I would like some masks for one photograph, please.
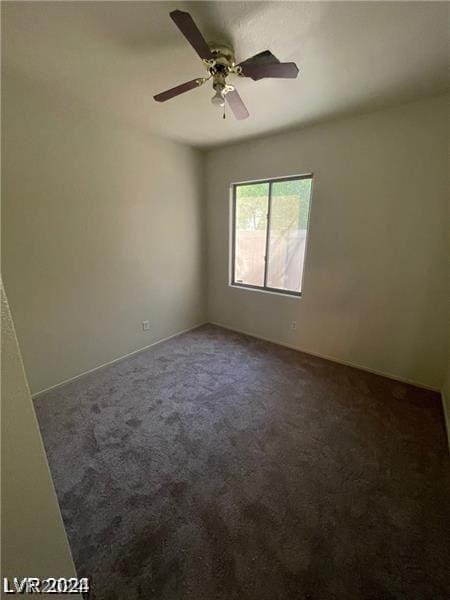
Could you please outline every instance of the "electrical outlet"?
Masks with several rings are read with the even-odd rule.
[[[148,320],[146,320],[142,322],[142,328],[145,332],[146,331],[150,329],[150,324]]]
[[[292,321],[291,324],[291,328],[292,330],[296,330],[297,328],[297,323],[296,321]]]

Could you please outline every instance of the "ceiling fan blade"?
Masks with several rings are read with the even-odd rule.
[[[236,89],[230,91],[225,94],[225,99],[228,103],[236,119],[241,120],[249,117],[249,113],[246,107]]]
[[[178,10],[170,12],[170,16],[179,29],[183,34],[191,45],[202,59],[212,59],[213,57],[210,49],[203,36],[196,25],[190,14],[186,12]]]
[[[299,70],[296,64],[292,62],[288,63],[278,63],[264,64],[258,65],[259,64],[242,65],[242,74],[255,80],[266,78],[296,78],[298,74]]]
[[[265,50],[243,61],[238,65],[242,67],[250,65],[258,65],[279,63],[280,62],[269,50]]]
[[[204,78],[197,78],[179,85],[154,96],[154,100],[159,102],[163,102],[168,100],[181,94],[196,88],[204,83]]]

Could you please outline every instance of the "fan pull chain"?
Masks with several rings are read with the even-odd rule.
[[[226,119],[225,108],[225,103],[224,101],[223,110],[223,119]]]

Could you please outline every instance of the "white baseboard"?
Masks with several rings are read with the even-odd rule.
[[[297,346],[285,343],[278,340],[258,335],[251,332],[233,327],[217,322],[209,322],[212,324],[225,329],[250,336],[298,351],[320,358],[340,364],[385,377],[392,380],[412,385],[424,389],[440,393],[440,390],[431,386],[412,380],[407,379],[402,377],[370,368],[353,362],[347,361],[331,356],[319,353]]]
[[[33,399],[51,390],[55,389],[89,374],[131,357],[163,342],[193,330],[201,326],[209,323],[228,330],[243,334],[282,346],[343,365],[352,367],[397,381],[415,386],[421,388],[441,393],[448,432],[450,432],[450,405],[445,399],[444,393],[433,387],[388,373],[376,370],[353,362],[347,361],[331,356],[322,354],[297,346],[285,343],[275,339],[261,336],[251,332],[233,327],[222,323],[204,321],[192,327],[188,328],[156,341],[146,346],[93,368],[82,372],[61,382],[32,394]]]
[[[76,375],[61,382],[32,394],[32,400],[45,393],[60,387],[70,382],[72,382],[86,375],[114,364],[146,350],[161,343],[188,332],[208,323],[209,322],[205,321],[186,329],[182,330],[171,335],[156,341],[146,346],[95,367],[89,370],[84,371]]]

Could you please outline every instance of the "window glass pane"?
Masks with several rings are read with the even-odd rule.
[[[267,287],[300,292],[306,243],[306,238],[310,200],[311,184],[311,179],[300,179],[302,180],[279,181],[272,184],[268,261]]]
[[[259,184],[241,185],[236,187],[235,240],[235,282],[240,283],[260,286],[264,285],[265,256],[269,183],[260,183]]]

